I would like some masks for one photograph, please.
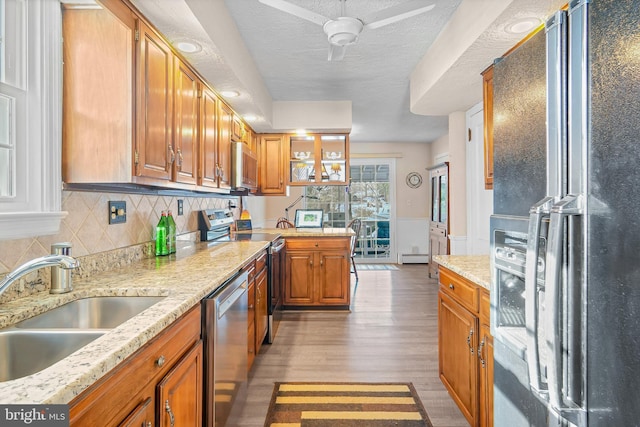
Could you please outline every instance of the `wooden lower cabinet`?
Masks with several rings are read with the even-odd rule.
[[[203,418],[202,414],[203,392],[202,382],[203,376],[203,352],[202,343],[200,340],[172,369],[157,386],[157,390],[159,413],[159,426],[164,427],[182,426],[187,427],[201,427]]]
[[[255,357],[259,352],[267,334],[268,330],[268,307],[267,292],[268,278],[267,255],[266,250],[248,265],[248,269],[249,275],[248,280],[249,284],[248,291],[248,330],[247,334],[248,346],[248,371],[252,367]]]
[[[327,306],[348,307],[350,303],[350,278],[349,237],[339,238],[303,238],[286,238],[284,306]]]
[[[70,402],[70,426],[139,426],[156,425],[156,420],[160,420],[162,426],[170,426],[171,417],[166,408],[167,402],[175,420],[181,420],[173,425],[198,426],[202,425],[202,394],[203,390],[201,324],[201,312],[199,304],[93,385]]]
[[[493,425],[493,343],[489,327],[489,292],[485,289],[440,265],[439,277],[440,283],[438,298],[439,377],[471,426],[489,427]]]

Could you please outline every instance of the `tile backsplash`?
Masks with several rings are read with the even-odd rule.
[[[71,242],[73,246],[71,254],[75,257],[84,258],[97,268],[100,268],[101,260],[107,259],[117,264],[119,259],[128,260],[146,256],[150,242],[154,241],[154,231],[163,210],[171,210],[176,222],[177,235],[195,234],[198,229],[198,211],[205,209],[222,209],[227,207],[230,199],[237,206],[237,199],[231,198],[166,196],[75,191],[62,191],[62,210],[68,212],[67,217],[63,220],[58,234],[24,239],[0,241],[0,278],[25,262],[51,253],[51,244],[61,242]],[[28,275],[24,283],[18,286],[20,291],[30,293],[43,291],[49,283],[49,269],[42,269]],[[127,219],[124,224],[109,224],[109,201],[126,201]],[[177,216],[178,199],[183,200],[183,215]]]

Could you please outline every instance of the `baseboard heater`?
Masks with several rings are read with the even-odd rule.
[[[398,259],[398,264],[410,264],[414,263],[421,264],[428,264],[428,254],[405,253],[407,254],[399,254]]]

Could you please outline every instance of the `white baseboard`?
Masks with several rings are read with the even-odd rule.
[[[418,254],[410,253],[408,254],[398,254],[398,264],[428,264],[428,254]]]

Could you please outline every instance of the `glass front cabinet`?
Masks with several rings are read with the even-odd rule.
[[[431,202],[431,211],[429,225],[429,259],[428,263],[429,277],[438,277],[438,271],[437,266],[433,260],[433,255],[442,255],[449,254],[449,241],[448,237],[449,219],[449,187],[448,182],[449,166],[448,161],[428,168],[430,180]]]
[[[311,185],[319,183],[326,185],[346,185],[348,181],[348,134],[317,134],[313,135],[289,135],[289,185]]]

